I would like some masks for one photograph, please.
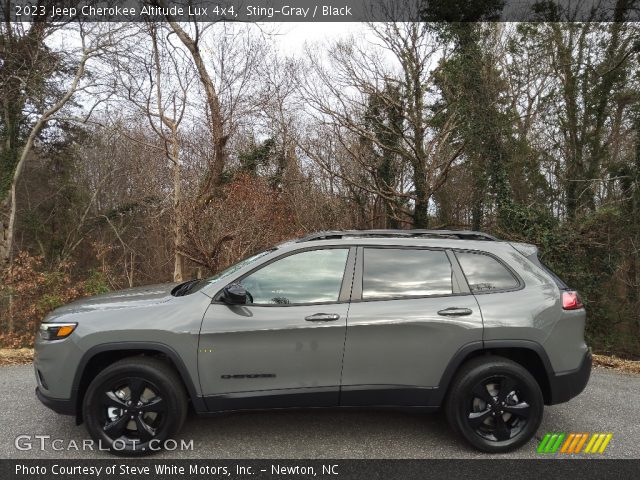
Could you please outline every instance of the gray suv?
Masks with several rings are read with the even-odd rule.
[[[429,230],[369,230],[322,232],[291,241],[241,261],[214,277],[182,283],[136,288],[81,300],[53,311],[43,322],[36,343],[35,368],[38,398],[55,412],[75,415],[78,424],[83,421],[94,440],[116,453],[131,455],[148,453],[180,429],[190,406],[198,415],[241,410],[298,407],[389,407],[428,411],[443,407],[452,428],[478,450],[503,453],[530,441],[540,424],[544,406],[565,402],[583,391],[591,371],[591,355],[584,339],[585,311],[578,295],[540,262],[534,245],[502,241],[481,232]]]

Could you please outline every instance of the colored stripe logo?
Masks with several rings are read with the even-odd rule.
[[[547,433],[543,438],[537,448],[537,453],[542,454],[553,454],[557,453],[568,454],[603,454],[613,436],[611,433]]]

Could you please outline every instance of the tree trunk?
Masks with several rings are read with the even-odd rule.
[[[202,204],[209,203],[216,194],[222,184],[222,177],[226,161],[226,146],[228,138],[224,131],[224,119],[218,95],[212,79],[208,72],[200,51],[198,43],[186,33],[170,14],[166,16],[169,24],[180,40],[189,51],[194,62],[202,85],[205,91],[209,117],[209,122],[214,150],[213,158],[210,162],[205,181],[202,186],[198,195],[198,201]]]
[[[386,228],[395,229],[400,228],[400,223],[397,218],[396,206],[392,200],[386,199],[384,201],[385,224]]]
[[[429,218],[428,213],[430,193],[426,183],[425,173],[419,167],[414,175],[415,195],[415,208],[413,218],[413,227],[417,229],[425,229],[429,227]]]
[[[13,236],[9,226],[11,216],[10,211],[10,194],[2,202],[0,205],[0,268],[5,267],[10,257],[11,245],[11,239]]]
[[[177,136],[177,130],[172,132],[173,137],[172,154],[174,185],[174,237],[174,266],[173,281],[179,283],[183,281],[183,270],[184,260],[180,251],[183,242],[182,233],[182,224],[181,187],[181,167],[179,161],[179,146]]]
[[[13,294],[9,294],[8,301],[8,311],[7,332],[11,336],[14,332],[14,327],[13,306]]]
[[[472,209],[472,224],[471,228],[475,231],[481,231],[483,222],[483,192],[480,192],[474,189]]]
[[[152,24],[149,32],[151,37],[155,66],[155,78],[156,96],[158,116],[161,123],[160,129],[156,129],[153,125],[153,120],[150,110],[146,112],[152,127],[163,141],[165,154],[172,164],[173,170],[173,216],[172,220],[174,261],[173,281],[179,283],[183,281],[183,272],[184,258],[181,252],[183,241],[183,223],[181,197],[181,182],[180,145],[178,131],[180,120],[176,113],[175,95],[173,117],[168,117],[163,106],[161,85],[162,79],[161,63],[157,38],[157,30]],[[165,137],[162,129],[162,124],[170,130],[170,138]]]

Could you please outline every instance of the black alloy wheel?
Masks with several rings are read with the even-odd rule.
[[[494,453],[508,452],[522,446],[533,438],[542,420],[544,401],[540,387],[530,372],[521,365],[506,358],[488,355],[471,359],[461,367],[449,389],[445,406],[448,420],[453,428],[478,450]]]
[[[159,358],[138,356],[117,361],[100,372],[89,385],[83,401],[83,416],[87,429],[100,448],[109,448],[114,454],[134,456],[150,454],[162,449],[165,441],[178,432],[184,422],[188,408],[187,397],[180,378],[172,366]]]
[[[119,439],[127,443],[137,442],[146,443],[153,439],[166,421],[166,403],[159,393],[158,387],[150,382],[138,377],[129,377],[118,381],[106,389],[101,399],[101,409],[103,428],[106,435],[113,440]]]
[[[467,421],[472,429],[480,436],[490,441],[503,442],[516,436],[526,427],[531,411],[531,407],[524,396],[523,389],[518,385],[517,380],[510,376],[497,376],[488,378],[478,383],[471,391],[471,400],[468,405]]]

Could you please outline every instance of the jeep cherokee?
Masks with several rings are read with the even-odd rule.
[[[591,355],[584,340],[585,312],[579,296],[539,261],[535,245],[502,241],[481,232],[435,230],[370,230],[322,232],[288,242],[244,260],[210,278],[173,284],[136,288],[80,300],[51,312],[42,323],[36,341],[35,369],[38,399],[58,413],[71,414],[84,423],[93,439],[123,455],[149,454],[151,442],[162,442],[180,430],[189,407],[200,414],[242,410],[299,407],[391,407],[427,411],[443,407],[451,426],[474,447],[485,452],[507,452],[531,440],[542,420],[543,406],[565,402],[583,391],[591,371]]]

